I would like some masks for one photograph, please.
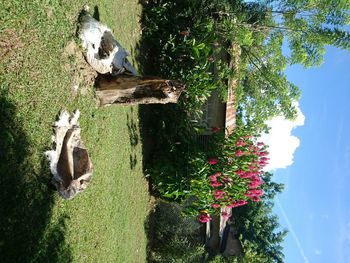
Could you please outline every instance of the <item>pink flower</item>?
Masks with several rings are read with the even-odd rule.
[[[249,188],[252,189],[256,188],[263,184],[263,182],[260,178],[256,180],[251,180],[251,182],[249,184]]]
[[[261,156],[267,156],[269,153],[270,152],[264,151],[263,151],[258,154]]]
[[[213,194],[215,199],[216,200],[223,199],[224,197],[225,192],[221,190],[215,190]]]
[[[211,205],[214,209],[216,209],[220,208],[220,205],[219,204],[215,204],[215,203]]]
[[[252,164],[251,165],[250,164],[248,168],[250,169],[248,170],[255,170],[257,168],[256,164]]]
[[[259,147],[263,147],[265,144],[262,142],[258,142],[257,145]]]
[[[264,157],[260,157],[260,160],[264,162],[270,160],[270,158],[263,156]]]
[[[213,126],[212,128],[211,126],[211,131],[215,133],[220,131],[221,130],[220,127]]]
[[[220,190],[215,190],[214,193],[215,196],[222,195],[226,194],[225,193],[224,191]]]
[[[250,191],[249,189],[245,195],[246,196],[250,198],[257,197],[259,197],[263,195],[263,191],[260,189],[250,189]]]
[[[210,221],[211,219],[210,215],[208,214],[200,214],[198,217],[198,221],[202,223],[206,223]]]
[[[216,182],[211,182],[211,186],[213,187],[217,187],[222,186],[222,183],[215,181]]]
[[[246,142],[245,142],[241,139],[237,141],[236,144],[237,147],[245,146],[246,144]]]
[[[214,196],[215,200],[223,199],[225,197],[222,195],[218,195]]]
[[[263,167],[267,165],[268,163],[269,162],[260,161],[259,164],[262,168]]]
[[[239,176],[246,174],[245,173],[245,171],[241,170],[237,170],[235,173]]]
[[[221,172],[217,172],[209,176],[210,181],[212,182],[216,182],[217,180],[217,176],[218,178],[221,174]]]
[[[227,207],[231,207],[232,208],[242,206],[248,203],[246,202],[248,201],[243,200],[239,200],[237,201],[236,201],[232,203],[229,205],[227,205]]]
[[[254,196],[250,199],[254,202],[257,202],[261,201],[260,197],[256,196]]]
[[[217,177],[214,175],[210,175],[212,176],[209,176],[210,181],[212,182],[216,182],[217,181]]]
[[[256,174],[255,174],[249,179],[254,180],[260,180],[260,177]]]
[[[210,165],[214,165],[218,163],[218,159],[216,158],[210,157],[209,159],[208,157],[208,162]]]
[[[246,172],[243,173],[245,174],[239,175],[239,177],[243,179],[250,178],[255,175],[255,173],[250,171]]]
[[[235,152],[235,156],[238,157],[244,155],[244,152],[242,150],[238,150]]]

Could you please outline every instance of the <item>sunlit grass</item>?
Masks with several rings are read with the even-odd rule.
[[[137,107],[121,107],[97,108],[92,85],[80,86],[77,95],[72,94],[72,87],[81,68],[75,54],[67,54],[66,49],[67,45],[76,39],[76,19],[85,1],[1,1],[0,6],[1,59],[0,66],[0,183],[1,187],[0,252],[2,262],[67,262],[71,260],[75,262],[144,262],[146,255],[146,238],[144,232],[144,220],[147,213],[148,193],[141,166],[141,146],[139,142]],[[48,190],[47,183],[50,177],[47,163],[41,153],[51,147],[52,124],[60,110],[65,108],[71,111],[79,107],[81,114],[82,137],[90,153],[94,167],[93,181],[86,190],[71,201],[65,201],[58,198],[57,194]],[[111,27],[119,41],[127,49],[131,51],[135,47],[139,37],[140,27],[138,23],[138,16],[141,11],[137,1],[105,0],[90,3],[91,7],[98,6],[101,21]]]

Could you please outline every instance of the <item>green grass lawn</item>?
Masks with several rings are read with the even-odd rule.
[[[148,198],[147,185],[142,172],[142,160],[138,121],[138,107],[115,106],[104,108],[97,108],[92,85],[93,76],[79,56],[80,52],[79,47],[74,47],[77,17],[85,1],[47,1],[41,0],[24,1],[15,0],[0,2],[0,33],[2,37],[0,41],[0,195],[0,262],[146,262],[146,240],[144,221],[147,215]],[[51,176],[43,152],[51,147],[52,124],[60,110],[65,109],[71,111],[77,108],[81,110],[80,122],[82,129],[82,137],[90,153],[94,167],[93,181],[85,191],[70,201],[61,200],[56,193],[49,190],[47,184]],[[110,26],[121,44],[134,55],[134,49],[139,39],[140,27],[138,20],[141,8],[137,0],[107,0],[94,2],[89,1],[92,11],[97,4],[101,21]],[[72,91],[73,85],[79,85],[77,94]]]

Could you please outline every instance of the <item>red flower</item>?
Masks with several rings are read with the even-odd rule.
[[[204,223],[206,223],[210,221],[211,219],[210,215],[208,214],[200,214],[198,217],[199,222]]]
[[[213,126],[212,128],[211,126],[211,131],[215,133],[220,131],[221,130],[220,127]]]
[[[214,165],[218,163],[218,159],[216,158],[210,157],[209,159],[208,157],[208,162],[210,165]]]
[[[211,206],[215,209],[221,208],[220,207],[220,205],[218,204],[212,204]]]
[[[257,145],[259,147],[263,147],[265,144],[262,142],[258,142]]]

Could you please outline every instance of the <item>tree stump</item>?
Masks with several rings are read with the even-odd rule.
[[[178,99],[185,87],[183,83],[177,80],[168,80],[155,77],[147,77],[123,75],[111,76],[113,75],[102,75],[97,81],[96,95],[100,102],[100,106],[115,104],[156,104],[177,103]]]

